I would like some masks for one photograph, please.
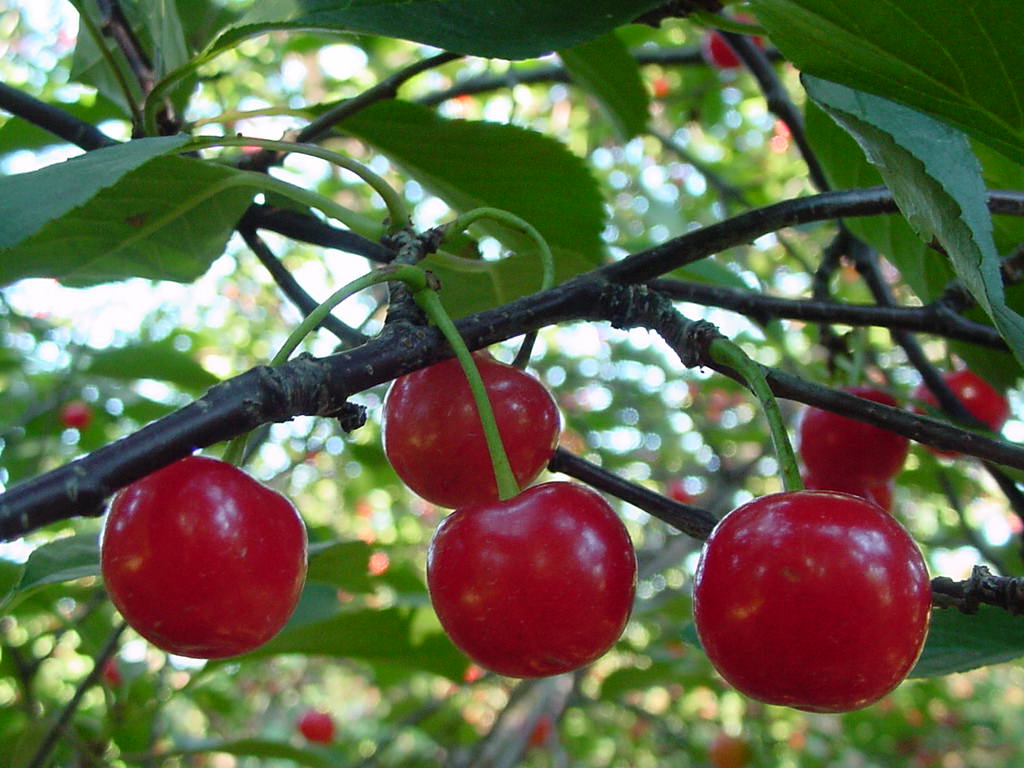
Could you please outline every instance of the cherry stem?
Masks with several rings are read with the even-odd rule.
[[[754,361],[736,344],[728,339],[720,337],[713,340],[709,346],[710,357],[716,362],[731,367],[744,379],[751,390],[761,403],[769,428],[778,461],[784,488],[788,491],[803,490],[804,486],[800,474],[796,456],[789,439],[784,419],[775,397],[768,383],[761,365]]]
[[[554,258],[548,243],[538,230],[525,220],[505,210],[491,207],[480,207],[462,214],[445,226],[445,234],[442,242],[448,241],[454,235],[464,231],[481,219],[489,219],[505,225],[526,235],[536,245],[541,261],[542,270],[540,290],[546,290],[554,286]],[[527,333],[512,365],[525,370],[536,338],[536,331]]]
[[[310,333],[314,331],[337,305],[354,294],[378,283],[395,280],[405,282],[414,293],[428,289],[429,281],[426,272],[421,268],[409,265],[392,265],[379,268],[343,286],[315,308],[292,332],[270,362],[271,366],[279,365],[287,361],[292,353]],[[221,459],[235,465],[241,465],[248,437],[247,433],[235,438],[229,442]]]
[[[371,187],[382,199],[388,211],[388,227],[391,232],[409,228],[412,223],[406,206],[398,192],[388,184],[386,180],[361,163],[345,156],[312,144],[252,138],[243,136],[225,136],[223,137],[197,137],[184,146],[184,151],[215,146],[257,146],[264,149],[286,153],[299,153],[322,159],[354,174]]]
[[[465,374],[480,418],[494,473],[499,497],[503,501],[519,494],[520,488],[508,459],[484,383],[473,357],[443,305],[435,290],[426,289],[413,293],[413,298],[444,335],[452,349]]]

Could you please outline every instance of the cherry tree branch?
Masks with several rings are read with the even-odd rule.
[[[42,101],[5,83],[0,82],[0,108],[68,142],[88,151],[120,143],[94,126],[74,116],[65,110]]]
[[[324,358],[301,356],[275,368],[260,366],[213,387],[202,398],[128,436],[79,459],[7,490],[0,498],[0,539],[11,539],[56,521],[76,516],[102,514],[105,498],[120,488],[196,450],[238,436],[266,423],[286,421],[299,415],[332,416],[345,411],[348,397],[452,355],[438,330],[396,321],[368,343]],[[895,207],[887,190],[875,189],[834,192],[778,203],[689,233],[574,278],[562,284],[463,319],[456,326],[472,350],[547,326],[572,321],[610,322],[617,327],[649,327],[664,336],[686,365],[699,365],[735,377],[735,373],[715,363],[690,333],[691,322],[679,315],[670,298],[640,284],[683,265],[786,226],[846,216],[875,214]],[[805,381],[783,371],[767,369],[767,379],[776,395],[847,415],[938,448],[974,455],[991,462],[1024,469],[1024,448],[967,431],[945,423]]]
[[[971,577],[962,581],[955,581],[947,577],[937,577],[932,580],[933,602],[938,607],[945,608],[954,607],[966,614],[975,614],[983,603],[1003,608],[1015,615],[1024,614],[1024,578],[993,575],[986,566],[978,565],[973,568]]]

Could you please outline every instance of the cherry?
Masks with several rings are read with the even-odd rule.
[[[85,402],[81,400],[72,400],[63,405],[60,412],[60,420],[63,426],[67,428],[73,428],[83,432],[92,422],[93,414],[91,407]]]
[[[720,730],[713,738],[708,750],[708,757],[711,764],[714,768],[743,768],[752,762],[752,751],[749,744],[741,738],[732,735]]]
[[[552,719],[550,715],[544,714],[539,717],[529,735],[528,740],[528,746],[532,748],[540,747],[547,743],[552,730]]]
[[[703,36],[701,42],[701,51],[705,61],[720,69],[733,69],[741,66],[741,61],[730,45],[726,41],[719,31],[709,29]],[[758,47],[763,49],[763,42],[761,36],[756,36],[752,39]],[[740,15],[736,18],[745,21],[753,21],[748,17]]]
[[[333,719],[328,713],[315,709],[308,709],[301,714],[297,721],[297,728],[304,738],[310,742],[328,744],[333,741],[335,727]]]
[[[691,504],[693,501],[693,497],[686,489],[684,481],[679,478],[673,478],[667,485],[667,493],[670,498],[678,502],[685,504]]]
[[[133,483],[114,497],[101,535],[101,569],[110,597],[127,622],[142,636],[169,653],[200,658],[220,658],[252,651],[275,635],[290,617],[303,586],[306,569],[306,530],[294,506],[285,498],[230,464],[209,457],[193,456],[178,461]]]
[[[111,657],[106,660],[103,665],[100,673],[103,681],[110,689],[118,689],[123,683],[123,677],[116,657]]]
[[[799,453],[808,474],[827,484],[820,487],[839,490],[884,483],[898,473],[906,458],[909,448],[909,440],[903,436],[856,420],[814,407],[806,408],[798,428]],[[846,388],[846,391],[859,397],[895,407],[897,403],[893,397],[883,391],[867,386]],[[834,488],[827,483],[838,483]]]
[[[441,506],[458,508],[472,503],[497,500],[498,494],[494,474],[477,410],[462,368],[454,358],[398,378],[387,392],[383,408],[383,437],[385,454],[404,483],[421,497]],[[558,441],[561,422],[556,403],[545,387],[535,378],[517,368],[495,361],[486,352],[473,354],[484,382],[511,467],[521,488],[533,481],[550,461]]]
[[[428,549],[427,576],[430,598],[441,624],[454,643],[475,663],[494,672],[513,677],[538,677],[563,673],[584,666],[607,652],[620,636],[629,618],[636,584],[636,559],[627,530],[609,505],[594,491],[570,482],[551,482],[534,486],[508,500],[480,503],[458,509],[440,523]]]
[[[754,699],[810,711],[839,712],[861,708],[877,700],[897,686],[911,670],[925,642],[931,603],[930,583],[923,557],[911,537],[895,520],[872,503],[852,495],[825,491],[794,491],[762,496],[735,509],[719,522],[703,548],[694,583],[694,617],[698,636],[713,666],[735,688]]]
[[[823,490],[843,492],[863,498],[873,502],[886,511],[891,511],[893,490],[893,481],[879,482],[864,481],[859,479],[832,475],[822,478],[804,471],[802,478],[805,488],[809,490]]]
[[[1008,417],[1010,411],[1008,401],[994,387],[981,377],[966,368],[942,374],[943,379],[956,397],[961,401],[972,416],[991,430],[997,432],[1001,429]],[[938,401],[923,382],[912,392],[912,399],[923,402],[935,409],[939,408]],[[951,457],[959,455],[955,452],[929,448],[936,455]],[[925,409],[917,408],[917,412],[924,413]]]

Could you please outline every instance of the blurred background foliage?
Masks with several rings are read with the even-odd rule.
[[[278,640],[247,658],[207,664],[166,656],[127,631],[112,650],[116,670],[84,690],[61,734],[53,764],[68,766],[637,766],[730,766],[711,746],[725,734],[746,742],[750,766],[1014,766],[1023,756],[1024,671],[1014,662],[941,678],[908,681],[876,706],[843,716],[810,715],[748,701],[725,686],[693,643],[688,590],[700,545],[629,505],[617,503],[639,552],[642,576],[634,616],[617,648],[593,667],[561,678],[521,683],[481,673],[445,641],[430,610],[422,578],[426,544],[443,511],[410,495],[385,461],[380,445],[381,387],[355,398],[369,409],[369,423],[348,436],[328,420],[303,418],[261,429],[248,470],[293,499],[310,527],[313,554],[310,580],[296,615]],[[215,382],[267,361],[300,317],[239,238],[194,285],[133,280],[76,290],[49,279],[24,280],[0,290],[0,480],[5,488],[110,442],[187,403]],[[598,179],[608,217],[601,241],[616,258],[742,211],[812,191],[803,161],[749,73],[709,66],[700,54],[701,26],[671,19],[657,28],[628,25],[617,32],[633,51],[673,53],[639,68],[651,104],[648,129],[626,140],[585,93],[559,76],[529,77],[559,65],[556,57],[513,62],[469,57],[424,73],[403,87],[403,98],[436,106],[439,116],[519,125],[562,141]],[[780,488],[765,426],[751,397],[735,383],[707,371],[684,369],[653,334],[582,323],[542,331],[530,367],[555,393],[564,417],[563,446],[632,481],[691,500],[720,516],[745,500]],[[0,765],[26,766],[107,646],[118,620],[95,574],[96,520],[73,520],[0,548],[0,597],[7,595],[0,624]],[[433,49],[392,39],[295,31],[249,39],[200,70],[186,117],[195,130],[276,138],[306,121],[311,106],[353,97]],[[941,463],[917,446],[896,482],[894,512],[922,544],[934,573],[963,579],[977,562],[1013,575],[1022,571],[1015,538],[1021,527],[987,476],[968,460]],[[69,2],[24,0],[0,4],[0,79],[127,138],[129,128],[76,54],[77,17]],[[884,329],[837,328],[855,354],[830,361],[814,325],[792,322],[757,323],[732,312],[683,303],[688,318],[708,318],[762,362],[836,386],[867,376],[906,394],[918,380]],[[775,295],[805,297],[832,228],[813,226],[771,235],[680,271],[676,277]],[[365,259],[267,235],[267,241],[302,285],[319,299],[369,267]],[[0,169],[7,174],[32,170],[74,153],[18,120],[0,115]],[[450,209],[382,155],[353,138],[331,145],[365,162],[403,192],[419,228],[445,221]],[[381,215],[379,202],[354,178],[293,155],[279,174],[355,208]],[[198,46],[248,2],[176,1],[189,38]],[[310,746],[294,730],[298,715],[312,706],[330,713],[337,724],[334,744]],[[381,328],[383,293],[368,291],[338,311],[345,321],[370,333]],[[871,297],[851,266],[842,265],[828,286],[836,299],[862,303]],[[80,429],[63,425],[60,409],[77,399],[88,404],[92,418]],[[776,71],[794,99],[803,98],[795,69],[781,62]],[[475,78],[494,78],[487,90],[438,98]],[[913,304],[916,295],[890,266],[888,275],[899,300]],[[306,346],[315,354],[328,354],[338,342],[323,331]],[[927,353],[938,362],[953,354],[943,341],[927,340]],[[1024,425],[1012,419],[1003,434],[1019,439]],[[507,361],[516,351],[515,340],[494,350]]]

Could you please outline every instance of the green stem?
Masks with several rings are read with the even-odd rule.
[[[482,207],[465,212],[447,225],[443,242],[450,237],[467,229],[479,219],[491,219],[517,230],[524,234],[536,244],[542,265],[541,290],[546,290],[554,286],[554,258],[548,243],[538,230],[525,220],[505,210],[488,207]],[[512,365],[520,369],[526,369],[537,335],[535,330],[526,335]]]
[[[724,338],[716,338],[710,343],[709,350],[711,357],[714,361],[732,368],[741,375],[760,402],[768,423],[774,447],[779,463],[784,488],[788,491],[802,490],[804,486],[799,471],[797,459],[792,447],[781,411],[760,365],[749,357],[736,343]]]
[[[481,219],[490,219],[506,225],[523,233],[536,244],[542,263],[542,276],[540,290],[546,290],[554,285],[554,262],[553,255],[547,242],[537,229],[525,220],[505,210],[488,207],[481,207],[469,211],[459,216],[445,227],[445,235],[442,242],[448,241],[449,237],[460,233]]]
[[[434,290],[427,289],[414,293],[413,298],[440,330],[452,348],[465,374],[477,408],[494,471],[499,498],[504,500],[515,496],[521,491],[507,457],[484,383],[474,360],[461,336],[444,308],[440,298]]]
[[[380,176],[361,163],[338,153],[314,145],[302,143],[261,139],[241,136],[225,137],[197,137],[181,148],[183,152],[217,146],[256,146],[273,151],[304,154],[324,160],[353,173],[370,186],[382,199],[388,211],[389,219],[389,228],[391,232],[411,228],[411,220],[407,209],[400,195]]]
[[[405,282],[413,292],[427,290],[428,282],[425,271],[421,268],[407,265],[397,265],[379,268],[347,284],[335,292],[311,312],[292,332],[272,359],[270,365],[275,366],[284,363],[307,336],[319,326],[324,319],[338,304],[358,292],[378,283],[394,280]],[[237,436],[229,442],[222,456],[222,460],[238,466],[243,459],[248,433]]]

